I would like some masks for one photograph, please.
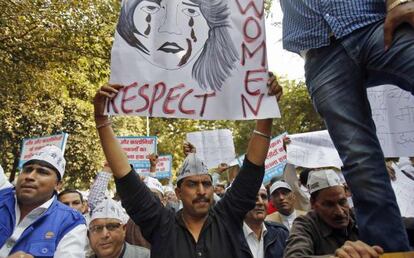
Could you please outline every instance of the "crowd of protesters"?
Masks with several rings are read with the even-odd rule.
[[[395,177],[390,165],[386,163],[377,138],[366,94],[366,87],[389,83],[395,84],[414,93],[414,0],[302,1],[280,0],[284,16],[284,47],[301,55],[305,60],[306,83],[315,107],[323,118],[344,165],[341,172],[332,168],[304,169],[298,177],[295,168],[289,170],[287,165],[282,179],[273,181],[268,187],[263,185],[264,165],[272,133],[272,119],[257,120],[249,140],[244,161],[233,181],[213,183],[212,176],[192,145],[188,143],[184,146],[186,157],[177,173],[177,184],[164,186],[153,176],[140,176],[129,163],[112,129],[111,121],[104,113],[106,101],[113,99],[123,86],[110,84],[100,87],[94,98],[94,117],[100,141],[107,163],[97,175],[86,197],[77,189],[66,189],[59,192],[65,172],[66,162],[61,149],[47,145],[25,162],[14,185],[6,180],[4,170],[0,168],[0,257],[96,257],[100,258],[129,257],[269,258],[322,257],[379,257],[385,252],[412,251],[414,218],[402,218],[390,183]],[[269,91],[280,99],[281,89],[273,75],[269,80]],[[412,158],[402,171],[410,178],[414,178],[414,162]],[[115,181],[117,198],[108,195],[108,184],[112,177]],[[150,173],[154,171],[157,159],[155,154],[150,156]],[[218,171],[222,172],[227,167],[220,164]]]

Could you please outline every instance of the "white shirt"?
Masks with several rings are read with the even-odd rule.
[[[67,233],[60,241],[55,252],[54,257],[76,258],[85,257],[85,246],[87,242],[87,230],[86,225],[82,224],[77,226]],[[33,210],[19,223],[21,214],[17,201],[15,201],[15,210],[16,224],[13,232],[10,237],[0,249],[0,257],[7,257],[18,239],[27,228],[50,207],[56,197],[55,195],[52,198]],[[7,188],[14,187],[6,180],[4,173],[0,169],[0,190]]]
[[[254,258],[264,258],[264,236],[267,232],[267,228],[265,226],[263,222],[262,225],[262,229],[260,237],[260,239],[258,239],[256,235],[244,221],[243,224],[243,229],[244,235],[249,247],[252,254]]]
[[[289,216],[286,216],[282,214],[279,211],[280,216],[282,220],[283,225],[284,225],[288,228],[289,232],[293,224],[293,222],[297,216],[296,213],[295,209]]]

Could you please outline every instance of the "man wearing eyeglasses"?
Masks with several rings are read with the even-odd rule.
[[[149,249],[128,244],[125,240],[126,227],[125,222],[128,218],[119,205],[114,201],[110,199],[105,199],[92,211],[91,220],[89,227],[88,235],[91,247],[96,254],[89,258],[106,258],[110,257],[123,258],[149,258],[150,254]]]
[[[46,146],[24,163],[23,168],[17,179],[16,187],[12,186],[5,178],[4,171],[0,169],[0,257],[6,257],[15,253],[23,254],[29,254],[36,257],[85,257],[84,249],[87,242],[85,220],[80,213],[61,203],[56,198],[57,190],[61,184],[65,169],[65,160],[60,149],[54,146]]]

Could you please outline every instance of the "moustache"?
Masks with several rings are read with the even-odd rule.
[[[194,199],[192,203],[194,204],[195,203],[202,202],[206,202],[210,203],[210,199],[206,197],[198,197],[200,198],[196,198],[195,201]]]

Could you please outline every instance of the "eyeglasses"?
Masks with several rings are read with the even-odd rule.
[[[90,232],[95,234],[102,233],[104,228],[111,232],[116,230],[123,224],[119,223],[107,223],[109,224],[101,225],[94,225],[89,227],[89,230]]]

